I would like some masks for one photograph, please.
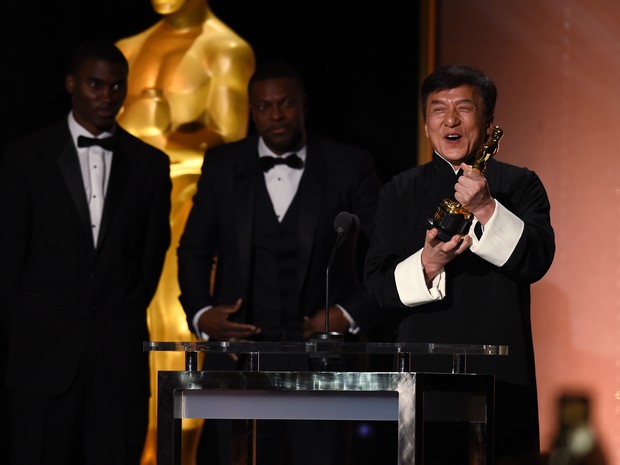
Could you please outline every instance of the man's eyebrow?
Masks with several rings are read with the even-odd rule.
[[[462,99],[457,100],[454,102],[458,104],[463,103],[470,103],[475,104],[474,100],[470,98],[464,98]],[[430,103],[431,105],[434,104],[445,104],[447,103],[447,99],[432,99]]]
[[[474,99],[468,98],[463,98],[465,99],[461,99],[456,102],[457,104],[462,103],[470,103],[475,105],[475,103]]]

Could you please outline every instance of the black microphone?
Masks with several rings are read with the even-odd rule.
[[[336,251],[342,244],[345,240],[349,232],[352,228],[355,229],[359,226],[359,218],[354,214],[342,210],[336,217],[334,221],[334,228],[338,235],[334,244],[328,264],[327,269],[328,274],[334,258]]]
[[[354,214],[345,211],[341,211],[336,217],[334,221],[334,227],[339,236],[348,234],[349,231],[354,224],[356,228],[359,225],[359,218]]]
[[[352,229],[356,229],[359,225],[359,219],[357,215],[342,210],[336,217],[334,223],[334,228],[337,232],[337,236],[332,249],[326,269],[325,294],[325,332],[316,334],[313,338],[325,339],[343,339],[342,333],[330,332],[329,327],[329,287],[330,279],[329,279],[331,267],[337,250],[345,241],[348,234]]]

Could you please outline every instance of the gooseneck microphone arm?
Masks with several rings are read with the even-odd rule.
[[[359,224],[359,218],[355,215],[345,211],[341,211],[336,217],[334,223],[334,227],[337,233],[337,237],[334,243],[326,269],[325,292],[325,334],[329,335],[330,332],[329,327],[329,298],[330,270],[337,250],[345,240],[349,232],[353,226],[357,227]]]

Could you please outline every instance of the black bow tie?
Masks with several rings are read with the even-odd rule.
[[[106,150],[111,152],[115,150],[116,144],[116,139],[113,137],[108,137],[99,139],[97,138],[92,138],[84,136],[78,136],[77,143],[77,147],[84,147],[99,146]]]
[[[302,169],[304,166],[304,162],[297,154],[293,153],[285,158],[283,157],[278,157],[264,156],[259,158],[260,165],[264,172],[267,172],[276,165],[284,164],[294,169]]]

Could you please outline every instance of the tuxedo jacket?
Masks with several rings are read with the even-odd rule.
[[[232,304],[240,297],[247,301],[250,291],[255,203],[258,182],[262,182],[259,172],[258,136],[253,136],[238,142],[211,149],[206,154],[192,209],[178,249],[179,267],[180,299],[191,327],[194,315],[205,306]],[[311,135],[308,139],[306,164],[296,196],[299,203],[298,239],[299,243],[297,289],[300,299],[300,321],[325,306],[325,279],[328,260],[337,235],[334,229],[334,219],[339,212],[346,211],[359,215],[361,229],[369,238],[372,230],[372,219],[381,183],[374,170],[371,154],[364,150]],[[341,304],[363,329],[378,317],[376,307],[356,278],[354,245],[352,241],[338,250],[331,273],[330,305]],[[248,322],[248,312],[245,303],[239,311],[230,317],[235,321]]]
[[[77,154],[66,119],[29,137],[11,144],[7,150],[0,180],[0,202],[3,219],[0,229],[0,293],[2,318],[10,339],[7,380],[10,387],[52,396],[60,394],[68,388],[83,357],[92,357],[88,362],[112,381],[111,389],[126,397],[149,395],[148,355],[142,351],[142,342],[148,340],[146,309],[156,289],[170,238],[169,216],[171,187],[168,157],[162,152],[142,142],[119,127],[116,132],[118,144],[114,151],[97,248],[93,243],[88,206]]]

